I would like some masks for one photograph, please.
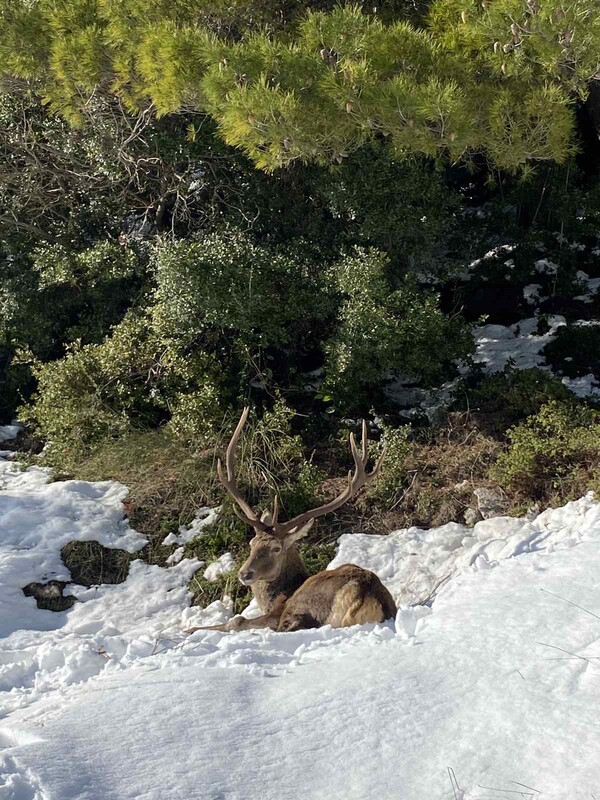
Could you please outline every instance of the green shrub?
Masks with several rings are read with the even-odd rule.
[[[600,327],[595,325],[577,325],[561,327],[558,331],[556,338],[544,347],[544,355],[551,366],[565,375],[571,377],[583,376],[592,373],[596,378],[600,378]]]
[[[17,404],[32,390],[31,372],[14,357],[20,349],[26,348],[36,358],[43,362],[62,356],[66,346],[78,340],[84,345],[101,342],[112,326],[120,322],[144,281],[143,263],[130,248],[106,241],[77,252],[60,245],[43,245],[29,251],[24,247],[21,252],[0,248],[0,347],[4,345],[11,368],[4,385],[0,402],[8,416],[14,415]]]
[[[174,406],[174,431],[189,438],[194,435],[208,442],[215,435],[224,414],[218,402],[221,394],[214,386],[216,370],[211,358],[198,354],[187,358],[170,348],[168,343],[154,335],[147,315],[130,313],[100,345],[73,345],[62,360],[34,366],[39,388],[30,403],[21,410],[23,418],[33,423],[38,434],[49,442],[48,462],[61,463],[64,467],[71,461],[79,459],[102,440],[120,438],[136,428],[153,427],[167,421]],[[192,416],[181,404],[181,397],[186,391],[196,398]]]
[[[289,346],[306,333],[311,323],[318,319],[323,300],[318,297],[322,286],[317,266],[294,253],[257,244],[248,236],[233,229],[225,229],[218,232],[207,234],[195,242],[164,243],[155,250],[154,261],[157,283],[155,320],[163,332],[180,337],[199,337],[205,346],[215,347],[222,336],[229,335],[238,340],[237,346]]]
[[[461,204],[459,192],[452,192],[445,181],[443,172],[424,159],[417,159],[401,162],[394,158],[389,145],[378,143],[363,146],[337,167],[323,173],[316,185],[328,204],[334,217],[344,221],[347,239],[379,248],[389,256],[393,264],[406,268],[416,269],[430,264],[434,257],[440,258],[444,243],[456,223],[455,215]]]
[[[550,400],[567,401],[574,398],[572,393],[555,377],[546,371],[535,368],[521,370],[508,366],[505,370],[485,377],[474,386],[464,385],[456,392],[457,399],[456,404],[458,408],[475,412],[479,423],[487,430],[500,435],[504,434],[509,427],[539,412],[540,408]]]
[[[411,374],[426,385],[440,380],[454,373],[453,359],[464,357],[474,348],[471,333],[461,320],[444,315],[439,308],[436,296],[419,290],[408,280],[399,288],[392,291],[387,278],[388,258],[378,251],[357,249],[354,254],[346,257],[330,270],[330,280],[342,297],[337,329],[326,345],[327,356],[325,388],[340,409],[361,409],[367,402],[371,404],[380,396],[387,379],[397,374]]]
[[[597,478],[600,461],[600,413],[586,406],[552,400],[543,406],[537,414],[508,432],[508,449],[500,455],[491,475],[506,489],[526,495],[534,499],[546,499],[554,493],[565,499],[585,491]]]
[[[368,495],[380,510],[388,510],[396,504],[405,488],[407,475],[406,460],[410,447],[409,442],[410,426],[404,426],[397,428],[383,425],[383,435],[381,441],[372,446],[373,457],[377,459],[384,445],[386,449],[385,456],[382,462],[379,474],[374,483],[369,489]]]

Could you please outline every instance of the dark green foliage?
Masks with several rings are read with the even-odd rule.
[[[194,424],[199,423],[206,442],[214,434],[223,416],[215,362],[209,357],[197,352],[192,358],[179,354],[154,332],[146,315],[130,313],[101,345],[74,345],[62,360],[34,366],[34,372],[38,381],[38,391],[31,404],[21,412],[34,423],[39,434],[51,442],[48,458],[55,457],[56,464],[79,459],[104,438],[120,438],[137,428],[156,426],[170,417],[181,436],[195,434]]]
[[[445,241],[455,225],[455,216],[461,205],[459,192],[452,192],[444,181],[444,174],[428,161],[415,159],[400,162],[393,158],[391,147],[378,144],[364,146],[340,165],[324,173],[318,187],[327,200],[333,215],[345,221],[345,237],[371,245],[387,253],[393,264],[414,270],[429,265],[436,256],[441,259]]]
[[[544,348],[544,355],[551,366],[566,376],[575,377],[591,374],[600,379],[600,327],[595,325],[574,325],[559,328],[556,338]]]
[[[503,435],[509,427],[539,412],[540,408],[549,400],[566,401],[573,399],[573,395],[559,380],[545,371],[535,368],[523,370],[508,367],[502,372],[498,372],[484,378],[473,386],[463,385],[457,392],[457,407],[475,413],[482,426],[497,435]]]
[[[376,449],[376,457],[384,445],[386,450],[377,480],[368,488],[368,496],[371,503],[380,510],[386,511],[393,507],[399,500],[406,483],[407,473],[407,457],[410,447],[409,442],[410,426],[394,427],[384,425],[382,438]]]
[[[577,495],[594,485],[598,478],[598,466],[600,462],[600,413],[581,404],[559,402],[554,400],[543,405],[538,414],[508,432],[509,445],[505,453],[501,454],[493,471],[493,475],[501,485],[510,491],[521,493],[540,500],[546,500],[559,491],[563,500]]]
[[[389,260],[378,251],[357,249],[353,255],[349,255],[331,269],[331,281],[341,295],[340,322],[333,336],[326,344],[327,354],[325,388],[340,410],[347,408],[360,409],[379,398],[386,381],[395,375],[412,375],[427,385],[455,373],[453,360],[467,355],[473,347],[471,333],[461,320],[449,318],[440,312],[435,295],[419,291],[409,279],[393,290],[387,275]]]
[[[214,350],[225,337],[231,339],[243,360],[246,354],[255,359],[257,347],[287,348],[295,354],[299,348],[309,346],[311,335],[315,339],[315,328],[320,329],[331,310],[323,291],[324,287],[317,263],[302,256],[298,247],[295,252],[257,245],[251,238],[233,230],[223,230],[218,233],[205,235],[200,241],[168,244],[157,249],[154,261],[157,285],[156,322],[166,333],[183,341],[200,340],[204,349]]]

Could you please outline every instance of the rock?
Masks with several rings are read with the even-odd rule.
[[[483,519],[479,511],[476,508],[468,507],[464,514],[465,524],[470,527],[474,527],[475,524]]]
[[[505,514],[508,508],[508,499],[503,491],[498,487],[480,487],[473,490],[476,499],[477,509],[480,514],[482,519],[487,519]]]
[[[58,612],[66,610],[72,607],[76,603],[76,598],[72,596],[63,596],[64,589],[67,585],[66,581],[51,580],[45,584],[33,582],[29,584],[22,589],[25,596],[35,598],[38,608]]]

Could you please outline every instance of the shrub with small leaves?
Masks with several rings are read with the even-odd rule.
[[[544,355],[551,366],[566,376],[575,377],[593,374],[596,378],[600,378],[600,327],[593,325],[574,325],[559,328],[556,338],[544,347]]]
[[[572,393],[555,377],[546,371],[535,368],[521,370],[508,366],[505,370],[485,377],[473,386],[469,386],[468,382],[462,385],[456,393],[456,404],[458,408],[475,412],[478,420],[487,429],[502,436],[509,427],[539,412],[540,408],[550,400],[565,401],[574,399]]]
[[[174,409],[174,432],[187,437],[195,435],[210,441],[223,415],[219,401],[222,396],[216,386],[218,372],[211,357],[196,353],[192,359],[178,353],[152,331],[147,314],[131,312],[100,345],[75,343],[63,359],[45,364],[35,363],[34,373],[38,381],[38,389],[31,402],[21,410],[22,417],[34,424],[38,433],[49,442],[48,460],[64,464],[80,457],[103,439],[118,438],[137,428],[154,427],[169,420],[170,410]],[[195,398],[195,402],[181,402],[187,392]]]
[[[338,328],[326,345],[327,355],[325,388],[340,408],[358,410],[380,396],[386,380],[397,374],[411,374],[427,385],[455,373],[454,360],[466,356],[473,348],[473,340],[468,328],[457,318],[449,318],[441,312],[435,295],[421,291],[408,279],[397,290],[391,287],[387,276],[388,258],[378,251],[357,248],[354,252],[330,269],[330,280],[342,297]]]
[[[536,499],[547,499],[554,493],[559,493],[562,499],[569,499],[570,495],[580,493],[590,487],[599,478],[600,450],[600,413],[584,405],[554,401],[542,405],[540,412],[508,432],[509,448],[501,454],[492,472],[494,478],[506,489],[527,495]]]
[[[406,460],[409,450],[409,442],[410,426],[392,427],[384,424],[382,427],[383,433],[381,440],[372,446],[374,457],[378,457],[385,446],[385,455],[383,459],[378,477],[369,489],[368,496],[380,510],[388,510],[394,507],[400,497],[405,486],[407,473]]]

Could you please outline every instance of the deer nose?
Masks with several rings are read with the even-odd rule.
[[[239,574],[241,582],[246,585],[252,582],[255,573],[251,570],[247,570]]]

